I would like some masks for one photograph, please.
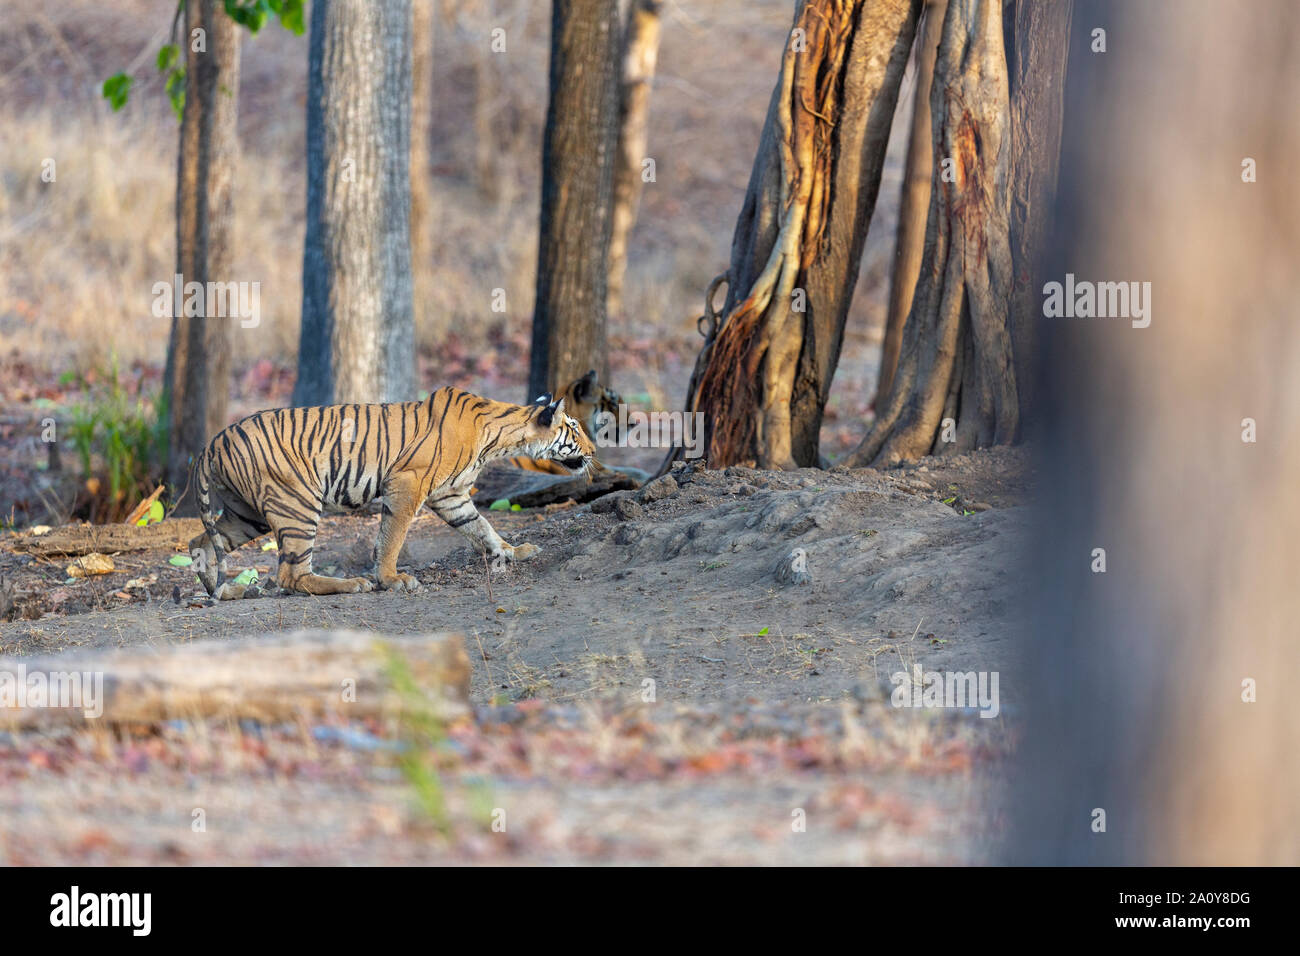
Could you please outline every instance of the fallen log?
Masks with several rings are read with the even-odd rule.
[[[450,633],[399,637],[360,631],[301,631],[284,635],[36,658],[0,657],[0,726],[32,727],[159,722],[168,720],[249,719],[271,723],[336,715],[351,719],[393,716],[405,709],[424,708],[442,721],[469,714],[470,664],[461,635]]]
[[[184,548],[192,538],[203,531],[202,523],[196,518],[166,519],[159,523],[143,527],[131,524],[75,525],[54,529],[41,536],[26,535],[15,538],[10,544],[11,549],[47,557],[71,557],[94,553],[108,554],[140,550]]]
[[[532,508],[565,501],[572,501],[581,504],[618,490],[635,489],[639,484],[632,476],[618,472],[601,472],[590,478],[584,475],[561,475],[523,470],[510,466],[493,464],[484,469],[477,478],[473,500],[479,505],[489,505],[496,500],[505,499],[522,507]]]

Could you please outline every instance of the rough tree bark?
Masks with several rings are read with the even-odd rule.
[[[188,80],[180,131],[176,201],[177,250],[176,269],[186,283],[229,282],[231,263],[234,171],[238,156],[237,103],[239,80],[239,28],[224,12],[221,0],[193,0],[185,5],[183,46]],[[172,320],[164,381],[164,400],[169,416],[169,438],[166,476],[174,501],[187,486],[190,458],[201,450],[212,435],[225,426],[230,374],[230,328],[236,317],[179,316]],[[178,505],[181,514],[194,513],[196,505],[188,494]],[[204,30],[201,43],[193,40],[196,29]]]
[[[1064,92],[1068,58],[1072,0],[1056,0],[1047,4],[1036,0],[1004,0],[1004,37],[1007,48],[1010,102],[1011,162],[1009,222],[1013,272],[1011,307],[1013,352],[1022,410],[1034,410],[1037,385],[1032,358],[1037,348],[1036,331],[1042,318],[1042,261],[1054,213],[1064,112]]]
[[[633,0],[629,9],[621,58],[622,68],[619,127],[613,186],[614,207],[609,259],[607,310],[610,315],[621,315],[624,307],[623,292],[626,269],[628,236],[636,220],[643,183],[643,163],[646,157],[648,114],[660,39],[660,22],[661,0]]]
[[[856,466],[922,456],[940,448],[960,450],[1013,441],[1018,432],[1020,411],[1008,314],[1012,272],[1008,216],[1008,178],[1010,166],[1009,100],[1000,0],[950,0],[937,57],[931,99],[935,163],[921,275],[904,329],[898,365],[889,396],[867,436],[845,463]]]
[[[1294,252],[1300,237],[1300,195],[1289,172],[1300,149],[1300,125],[1282,121],[1300,97],[1300,8],[1288,0],[1252,4],[1249,16],[1223,16],[1221,5],[1205,0],[1101,3],[1077,0],[1051,279],[1149,283],[1145,328],[1126,318],[1042,318],[1045,412],[1041,540],[1028,561],[1027,591],[1038,598],[1019,656],[1027,662],[1022,771],[1008,780],[1009,862],[1032,865],[1294,866],[1299,860],[1300,716],[1292,692],[1300,595],[1294,581],[1300,511],[1288,505],[1300,476],[1300,408],[1295,385],[1300,349],[1295,319],[1300,290]],[[1094,53],[1091,31],[1104,25],[1111,47]]]
[[[617,130],[620,30],[616,0],[553,0],[549,95],[542,163],[542,194],[528,399],[558,387],[594,368],[607,380],[606,307],[609,244],[612,227],[612,181]]]
[[[931,184],[933,151],[931,113],[929,104],[938,46],[940,41],[947,0],[928,0],[924,9],[922,33],[915,50],[915,91],[899,213],[894,259],[878,382],[873,407],[880,408],[889,394],[901,344],[902,328],[911,305],[922,261]]]
[[[299,375],[294,394],[295,405],[408,400],[414,397],[414,335],[411,282],[409,209],[410,205],[411,0],[314,0],[311,13],[307,115],[307,201]]]
[[[816,466],[822,414],[841,347],[844,324],[856,280],[867,228],[878,191],[889,131],[918,19],[920,0],[804,0],[798,8],[733,241],[724,318],[707,351],[690,408],[705,413],[709,462],[716,467],[752,458],[762,467]]]

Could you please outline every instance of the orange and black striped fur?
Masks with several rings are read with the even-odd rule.
[[[469,499],[471,484],[486,462],[516,454],[558,462],[571,474],[589,468],[595,448],[579,424],[565,413],[564,403],[544,396],[528,407],[493,401],[445,386],[422,402],[278,409],[256,413],[219,432],[194,464],[194,484],[205,532],[189,542],[200,579],[209,593],[221,599],[245,596],[245,588],[226,579],[226,555],[257,536],[273,531],[279,546],[279,587],[314,594],[354,593],[373,589],[367,577],[335,578],[312,573],[313,548],[321,515],[328,510],[356,510],[377,497],[384,500],[375,556],[379,588],[415,590],[419,582],[395,568],[411,520],[424,502],[489,557],[520,561],[540,550],[530,543],[513,547],[502,540]]]
[[[580,378],[572,382],[559,393],[558,397],[564,401],[568,414],[582,425],[588,436],[594,440],[600,429],[602,415],[609,415],[617,423],[619,408],[624,399],[617,392],[600,383],[594,368]],[[553,461],[523,457],[508,458],[508,464],[524,470],[564,475],[570,474],[563,466]],[[606,466],[596,458],[592,463],[591,472],[595,474],[611,470],[627,474],[639,483],[649,479],[649,474],[637,468]]]

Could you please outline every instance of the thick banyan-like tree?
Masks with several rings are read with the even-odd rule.
[[[818,437],[876,193],[899,88],[916,32],[921,3],[802,0],[795,18],[732,249],[726,305],[698,364],[688,404],[705,415],[709,461],[715,467],[752,459],[761,467],[787,468],[819,464]],[[952,0],[946,5],[930,90],[932,177],[921,263],[890,383],[871,429],[846,463],[864,465],[1014,441],[1020,433],[1025,399],[1023,352],[1032,348],[1033,288],[1042,227],[1052,201],[1059,148],[1062,85],[1070,5],[1024,2],[996,0]]]

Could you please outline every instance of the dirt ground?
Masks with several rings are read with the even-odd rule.
[[[507,540],[541,545],[537,559],[491,574],[457,534],[429,514],[416,520],[405,563],[424,585],[418,593],[269,597],[209,605],[189,569],[172,567],[165,552],[118,554],[116,573],[67,584],[63,564],[14,552],[17,531],[0,538],[0,573],[13,582],[17,619],[0,625],[0,661],[75,649],[157,645],[312,628],[359,628],[395,634],[460,631],[475,662],[472,695],[478,714],[435,745],[451,824],[433,826],[393,760],[400,736],[387,727],[162,727],[131,733],[0,734],[0,826],[0,857],[7,862],[659,862],[793,863],[970,862],[985,858],[1000,829],[995,779],[1014,736],[1017,691],[1013,633],[1032,475],[1024,451],[992,450],[889,470],[679,471],[676,480],[588,505],[487,514]],[[974,711],[892,708],[890,675],[916,664],[930,670],[999,672],[1000,717],[985,720]],[[318,565],[345,573],[367,565],[378,517],[359,514],[326,519]],[[804,549],[810,584],[780,583],[773,570],[795,548]],[[250,543],[233,564],[272,572],[276,556]],[[204,809],[206,832],[190,828],[194,809]],[[492,830],[493,811],[504,811],[505,833]]]

